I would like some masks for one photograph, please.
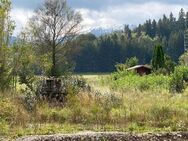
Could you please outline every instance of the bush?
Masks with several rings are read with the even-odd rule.
[[[126,60],[124,64],[123,63],[119,63],[115,65],[116,71],[119,72],[126,71],[127,68],[132,67],[136,65],[138,65],[139,61],[137,57],[133,57],[129,58]]]
[[[23,102],[24,105],[27,110],[27,111],[32,112],[35,110],[36,110],[37,99],[34,92],[33,92],[27,87],[23,94],[22,98]]]
[[[172,115],[173,113],[171,108],[167,106],[153,105],[155,106],[151,107],[150,112],[151,116],[153,117],[156,122],[160,121],[169,120],[167,119],[172,118]]]
[[[68,77],[57,78],[53,78],[43,79],[38,85],[38,87],[36,91],[36,96],[37,94],[38,98],[46,99],[50,102],[54,102],[65,103],[67,95],[72,94],[76,95],[77,94],[81,91],[90,91],[90,88],[86,83],[84,79],[76,77],[66,76]]]
[[[148,81],[141,81],[138,86],[138,89],[142,91],[144,91],[150,89],[150,83],[149,85]]]
[[[184,66],[179,66],[177,67],[176,67],[174,72],[171,76],[170,87],[170,91],[173,92],[182,93],[185,88],[186,83],[188,80],[188,67]]]
[[[111,80],[108,81],[108,86],[110,81],[110,84],[111,88],[121,90],[133,90],[137,89],[141,91],[152,90],[164,90],[169,89],[169,84],[170,78],[171,77],[160,74],[160,75],[153,74],[142,76],[139,75],[133,72],[129,72],[125,71],[123,72],[115,73],[111,75]]]
[[[119,72],[125,71],[127,67],[126,66],[125,64],[119,63],[115,65],[116,71]]]
[[[14,97],[9,98],[11,97],[5,98],[7,97],[1,97],[0,102],[0,120],[1,124],[5,124],[6,123],[8,125],[25,125],[26,121],[27,123],[29,119],[29,116],[27,112],[22,104],[23,104],[20,99],[16,97],[12,98]]]
[[[8,98],[4,98],[0,100],[0,117],[7,121],[8,122],[12,122],[16,115],[16,111],[17,111],[15,106],[13,102],[9,99]]]
[[[3,67],[2,68],[0,63],[0,65],[0,91],[4,91],[10,89],[12,77],[10,74],[10,70],[7,69],[6,71]]]
[[[128,67],[132,67],[136,65],[138,65],[139,60],[138,59],[137,57],[130,57],[132,58],[128,58],[125,63],[126,66]]]
[[[0,136],[5,135],[7,135],[9,132],[9,128],[10,128],[8,123],[4,120],[0,118]]]

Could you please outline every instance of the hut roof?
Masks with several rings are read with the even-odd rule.
[[[136,65],[136,66],[128,68],[127,70],[134,70],[139,68],[143,68],[150,69],[151,71],[152,68],[146,65]]]

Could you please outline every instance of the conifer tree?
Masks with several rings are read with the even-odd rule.
[[[165,64],[164,57],[164,53],[161,45],[156,45],[154,49],[152,62],[152,66],[154,70],[157,70],[164,67],[164,62]]]
[[[183,8],[182,8],[179,13],[179,17],[178,21],[179,27],[182,31],[183,30],[185,29],[185,13]]]
[[[185,28],[188,28],[188,12],[186,12],[186,23]]]

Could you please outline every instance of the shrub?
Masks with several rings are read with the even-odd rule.
[[[179,66],[177,67],[176,67],[174,72],[171,76],[170,87],[170,91],[175,92],[182,93],[185,87],[185,85],[188,80],[188,67],[184,66]]]
[[[132,58],[128,58],[125,63],[126,66],[128,67],[132,67],[136,65],[138,65],[139,60],[138,59],[137,57],[130,57]]]
[[[142,91],[148,90],[150,87],[150,83],[149,85],[148,81],[141,81],[138,86],[138,89]]]
[[[7,69],[6,71],[3,67],[2,68],[0,63],[0,65],[0,91],[4,91],[10,88],[11,84],[12,76],[10,74],[10,70]]]
[[[86,84],[85,80],[81,78],[69,76],[65,76],[67,77],[57,78],[52,78],[44,79],[38,84],[38,88],[37,89],[36,94],[38,98],[46,99],[50,102],[57,102],[61,103],[61,104],[66,102],[66,99],[67,95],[76,95],[81,91],[90,91],[90,87]]]
[[[37,100],[36,102],[37,99],[34,92],[29,88],[27,86],[26,88],[23,92],[22,96],[23,104],[25,107],[29,112],[32,112],[37,109],[34,108],[36,108]]]
[[[117,63],[115,66],[117,72],[127,71],[126,70],[127,68],[132,67],[136,65],[138,65],[139,60],[138,59],[137,57],[133,57],[126,59],[126,62],[124,63]]]
[[[0,118],[0,136],[5,135],[7,135],[9,132],[9,128],[10,128],[8,123],[4,120]]]
[[[172,117],[172,113],[173,113],[171,108],[167,106],[163,106],[155,105],[152,107],[151,106],[150,113],[152,117],[153,117],[156,122],[161,121],[167,120]]]
[[[126,72],[121,72],[112,74],[111,77],[111,81],[108,81],[108,86],[110,82],[110,84],[111,88],[116,90],[118,90],[116,89],[125,91],[129,90],[133,90],[137,89],[141,91],[152,90],[168,90],[169,88],[169,84],[170,78],[171,77],[160,74],[160,75],[153,74],[144,76],[140,76],[134,73],[135,72],[130,72],[124,71]]]
[[[125,64],[119,63],[115,65],[116,71],[119,72],[125,71],[127,67],[126,66]]]
[[[7,98],[4,98],[0,100],[0,117],[7,121],[8,122],[12,122],[15,117],[16,113],[16,109],[14,104],[11,100]]]
[[[8,98],[4,97],[1,97],[0,102],[0,122],[3,122],[0,124],[4,124],[5,122],[9,125],[25,125],[26,121],[27,123],[29,119],[29,116],[27,112],[22,104],[21,100],[18,99],[20,98],[14,97],[14,98],[9,96]]]

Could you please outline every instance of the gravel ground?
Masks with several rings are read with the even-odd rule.
[[[134,134],[119,132],[80,132],[82,133],[70,134],[64,134],[50,135],[32,136],[23,137],[15,140],[16,141],[188,141],[188,132],[170,133],[152,134],[154,133],[140,134]]]

